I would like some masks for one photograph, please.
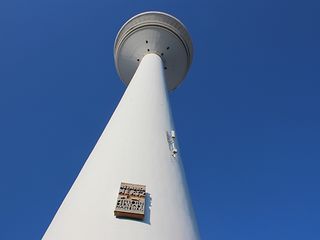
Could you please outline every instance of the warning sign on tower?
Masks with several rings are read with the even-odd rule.
[[[145,208],[146,186],[144,185],[133,184],[127,183],[121,183],[116,206],[114,213],[115,217],[122,217],[129,218],[138,219],[142,220],[144,218]]]

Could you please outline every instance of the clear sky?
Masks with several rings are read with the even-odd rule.
[[[275,240],[294,239],[320,240],[320,234],[320,26],[320,1],[272,0],[199,0],[195,1],[151,0],[130,1],[84,0],[0,0],[0,158],[0,240],[23,239],[32,240],[41,238],[112,114],[125,89],[116,72],[113,61],[113,44],[117,31],[127,19],[138,13],[148,10],[158,10],[167,12],[179,18],[189,29],[194,45],[194,56],[193,63],[186,79],[170,96],[185,169],[202,239],[207,240]]]

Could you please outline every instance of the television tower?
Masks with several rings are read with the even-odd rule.
[[[176,88],[184,78],[191,64],[193,51],[191,39],[184,25],[176,18],[168,14],[160,12],[145,12],[135,16],[126,22],[120,30],[116,38],[114,46],[114,58],[117,71],[120,77],[128,86],[120,102],[93,150],[61,205],[43,237],[46,240],[126,240],[130,239],[153,240],[195,240],[199,239],[196,221],[194,216],[186,182],[170,108],[168,97],[168,92]]]

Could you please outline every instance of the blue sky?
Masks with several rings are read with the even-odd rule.
[[[167,12],[179,18],[188,27],[194,43],[194,57],[192,66],[187,77],[180,87],[170,95],[183,160],[202,239],[237,240],[320,239],[320,107],[320,13],[320,1],[252,0],[145,1],[59,0],[0,0],[0,164],[0,239],[40,239],[103,130],[125,89],[116,72],[113,61],[113,43],[117,32],[124,22],[133,15],[148,10],[158,10]]]

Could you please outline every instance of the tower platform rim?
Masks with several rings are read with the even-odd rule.
[[[127,21],[123,25],[118,32],[114,44],[114,59],[117,72],[123,82],[128,85],[133,75],[132,73],[124,75],[123,72],[125,72],[124,67],[119,62],[119,58],[123,58],[124,55],[127,56],[134,54],[129,50],[123,50],[127,40],[139,33],[140,30],[149,30],[157,31],[161,34],[165,33],[173,36],[170,40],[172,44],[180,45],[180,50],[184,49],[185,53],[183,59],[187,62],[182,66],[173,66],[176,68],[181,68],[179,74],[172,74],[169,70],[167,74],[168,81],[173,82],[169,86],[169,90],[175,89],[185,77],[191,65],[193,56],[193,47],[190,35],[184,24],[177,18],[167,13],[159,11],[147,11],[138,14],[132,17]],[[166,56],[162,56],[163,49],[160,49],[155,46],[150,52],[134,52],[138,56],[136,60],[142,59],[147,53],[154,53],[160,56],[165,64],[170,62]],[[133,69],[136,70],[139,64],[134,64],[137,66],[129,66]],[[174,55],[174,50],[172,50],[171,57],[171,63]],[[179,55],[175,58],[181,57],[181,54]],[[177,58],[175,62],[180,62]],[[142,45],[143,43],[138,43],[138,45]],[[127,52],[120,52],[125,51]]]

